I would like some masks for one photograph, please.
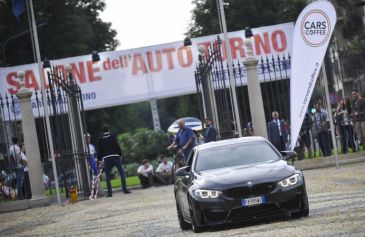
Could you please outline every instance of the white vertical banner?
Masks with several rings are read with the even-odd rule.
[[[319,73],[330,39],[336,23],[336,12],[334,7],[329,1],[323,0],[319,0],[311,3],[304,8],[300,14],[296,22],[293,35],[292,64],[290,90],[290,97],[291,103],[290,107],[291,111],[291,149],[294,149],[305,114]]]

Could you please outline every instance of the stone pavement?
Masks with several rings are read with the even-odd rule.
[[[301,170],[305,170],[316,169],[333,166],[336,166],[336,160],[334,155],[329,157],[319,157],[297,161],[297,160],[293,162],[295,167]],[[0,203],[0,213],[15,211],[24,210],[32,207],[31,206],[28,200],[23,200],[19,201],[9,202],[4,203]],[[346,164],[349,164],[361,162],[365,162],[365,151],[359,151],[359,152],[347,154],[343,155],[343,154],[338,155],[338,162],[339,166]],[[57,199],[55,194],[50,199],[50,205],[57,205]],[[67,203],[67,198],[63,195],[61,197],[61,204]],[[79,195],[79,201],[88,200],[87,196],[86,198]],[[119,188],[113,189],[113,193],[119,192],[122,190]],[[140,189],[140,185],[136,187],[132,187],[131,189]]]
[[[115,193],[112,198],[100,198],[90,201],[82,201],[75,204],[62,206],[56,205],[13,212],[4,213],[0,215],[0,236],[14,237],[31,236],[44,237],[90,236],[147,237],[157,236],[166,237],[185,237],[189,236],[210,237],[234,237],[238,236],[271,237],[291,237],[296,236],[315,237],[324,236],[333,237],[348,236],[352,237],[365,236],[365,162],[343,165],[337,170],[335,166],[319,169],[304,170],[304,173],[310,208],[309,217],[297,219],[283,218],[278,218],[258,222],[244,223],[235,226],[215,227],[203,233],[195,234],[190,230],[182,231],[179,227],[176,211],[173,185],[134,190],[132,194]]]

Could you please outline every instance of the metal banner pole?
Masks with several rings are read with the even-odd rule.
[[[325,91],[326,100],[327,104],[327,110],[329,118],[331,134],[332,141],[335,153],[336,167],[338,170],[339,166],[338,157],[337,142],[336,144],[335,130],[331,108],[330,97],[329,98],[328,84],[326,72],[325,64],[323,61],[322,66],[322,75]]]
[[[46,119],[47,134],[49,143],[50,153],[52,161],[52,165],[54,176],[57,196],[57,200],[59,205],[61,205],[60,192],[59,188],[57,170],[55,160],[53,144],[53,140],[51,132],[51,128],[50,123],[49,116],[47,108],[48,105],[46,96],[45,87],[44,89],[45,79],[44,74],[42,70],[41,60],[40,53],[38,38],[37,30],[35,20],[32,0],[29,0],[29,4],[32,22],[32,27],[34,39],[34,42],[36,50],[36,55],[38,67],[39,77],[41,81],[40,86],[41,84],[42,99],[45,119]]]

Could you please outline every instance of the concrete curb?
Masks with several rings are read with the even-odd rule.
[[[0,204],[0,213],[10,212],[15,211],[25,210],[31,208],[35,208],[40,207],[49,206],[51,202],[51,199],[48,197],[41,197],[33,199],[28,199],[13,201],[9,201],[1,203]]]

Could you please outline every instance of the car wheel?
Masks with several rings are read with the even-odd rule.
[[[309,209],[303,209],[305,210],[301,210],[296,212],[291,213],[291,216],[294,218],[307,217],[309,214]]]
[[[178,205],[176,201],[177,214],[180,227],[182,230],[186,230],[191,228],[191,225],[185,221],[180,210]]]
[[[191,223],[191,227],[194,233],[199,233],[205,230],[204,229],[202,226],[198,226],[196,222],[195,216],[193,211],[191,207],[191,204],[190,206],[190,213]]]

